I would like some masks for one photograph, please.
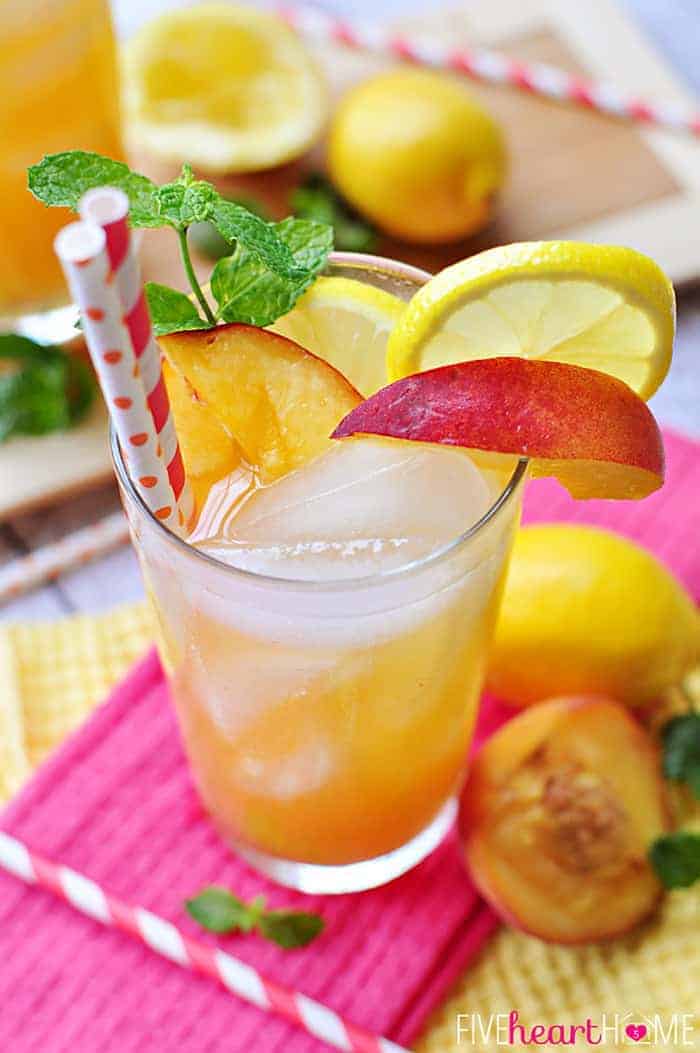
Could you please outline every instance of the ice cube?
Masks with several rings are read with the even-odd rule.
[[[226,487],[222,487],[218,508],[207,508],[206,522],[219,524],[216,532],[205,538],[198,534],[197,547],[224,562],[255,572],[303,580],[326,580],[360,577],[400,566],[421,558],[464,532],[488,510],[502,486],[495,474],[480,471],[465,451],[446,447],[381,439],[359,438],[336,443],[323,455],[273,484],[253,492],[230,513],[226,503]]]

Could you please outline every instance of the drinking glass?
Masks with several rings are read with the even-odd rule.
[[[418,863],[441,841],[454,818],[485,671],[485,663],[513,537],[518,523],[525,462],[518,463],[497,499],[479,521],[424,558],[362,578],[335,580],[289,580],[237,569],[217,561],[169,533],[144,505],[132,484],[113,435],[112,453],[125,507],[158,626],[159,648],[194,780],[205,805],[225,840],[254,866],[282,884],[311,892],[338,893],[369,888],[389,881]],[[408,300],[428,276],[412,267],[375,257],[335,253],[328,273],[358,279]]]
[[[71,217],[67,210],[47,208],[33,198],[27,188],[27,168],[46,154],[72,149],[95,151],[119,159],[122,155],[119,131],[119,108],[114,41],[108,0],[3,0],[0,42],[0,143],[0,331],[12,329],[46,342],[63,340],[74,334],[75,309],[68,306],[66,286],[52,246],[56,233]]]

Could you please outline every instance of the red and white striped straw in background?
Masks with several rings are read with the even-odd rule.
[[[127,520],[122,512],[115,512],[90,525],[81,528],[55,542],[47,544],[0,567],[0,604],[10,601],[48,581],[53,581],[66,572],[84,565],[129,542],[129,530]]]
[[[175,497],[163,462],[159,454],[159,443],[140,378],[129,334],[126,328],[107,253],[105,232],[97,225],[77,221],[65,227],[56,236],[54,247],[63,268],[73,300],[79,307],[89,352],[134,483],[151,512],[174,532],[182,534]]]
[[[177,965],[215,979],[229,991],[266,1012],[282,1016],[329,1046],[351,1053],[409,1053],[404,1047],[353,1025],[331,1009],[299,992],[284,987],[265,977],[248,964],[221,950],[185,936],[173,923],[143,908],[130,905],[108,894],[93,880],[67,867],[55,863],[33,852],[19,839],[0,831],[0,867],[25,882],[43,888],[103,925],[118,928]]]
[[[275,8],[278,15],[292,28],[310,38],[322,42],[331,40],[349,47],[383,54],[428,66],[451,70],[481,81],[505,85],[552,100],[573,104],[611,116],[700,136],[700,112],[693,112],[678,104],[642,99],[620,90],[611,84],[586,79],[547,64],[521,62],[489,49],[446,46],[433,41],[393,32],[377,24],[367,24],[338,17],[315,8],[282,5]]]
[[[107,255],[112,269],[131,342],[171,485],[177,501],[180,525],[184,527],[190,524],[194,510],[194,498],[186,478],[165,384],[160,350],[153,335],[140,269],[127,221],[129,206],[127,195],[117,188],[100,187],[87,192],[80,201],[79,209],[82,219],[100,227],[105,232]]]

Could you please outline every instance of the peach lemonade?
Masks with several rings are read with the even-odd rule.
[[[575,497],[641,498],[662,484],[663,452],[658,426],[642,400],[654,393],[669,366],[674,325],[673,290],[654,262],[628,249],[557,242],[505,246],[466,260],[434,276],[378,257],[330,256],[332,232],[325,224],[291,218],[272,225],[222,197],[186,165],[176,181],[161,187],[110,158],[75,152],[47,157],[30,171],[29,188],[43,203],[77,208],[86,189],[116,183],[129,197],[132,226],[174,228],[193,295],[150,284],[145,292],[163,355],[170,403],[198,513],[187,538],[175,537],[148,510],[133,487],[118,442],[113,442],[115,465],[159,630],[159,643],[195,784],[218,827],[232,846],[275,879],[311,891],[338,892],[381,884],[412,866],[436,845],[455,816],[455,801],[466,776],[468,750],[526,473],[557,476]],[[211,222],[235,249],[216,263],[208,286],[200,286],[189,257],[187,235],[192,221]]]
[[[518,517],[524,470],[515,456],[506,466],[479,466],[465,450],[371,438],[336,442],[329,437],[340,420],[363,402],[359,393],[330,365],[280,336],[246,326],[221,326],[206,335],[185,332],[164,337],[172,404],[201,509],[187,548],[157,530],[139,527],[142,562],[160,629],[161,646],[192,772],[205,805],[230,843],[279,880],[327,892],[366,886],[389,879],[419,860],[441,839],[454,815],[454,798],[461,785],[503,579]],[[207,415],[216,404],[223,431],[198,453],[183,425],[189,413]],[[397,264],[352,266],[353,282],[392,279],[409,293],[416,285]],[[228,457],[224,476],[209,487],[209,459]]]

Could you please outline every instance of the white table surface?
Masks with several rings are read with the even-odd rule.
[[[47,620],[71,613],[105,610],[117,604],[142,597],[143,592],[136,560],[131,548],[124,548],[0,609],[0,621]],[[679,299],[677,345],[671,372],[661,391],[651,400],[651,406],[660,422],[700,439],[700,288],[684,292]],[[700,96],[700,3],[696,0],[624,0],[624,6],[637,17],[663,53]],[[101,517],[119,506],[115,488],[111,485],[76,500],[0,524],[0,564]],[[426,7],[417,0],[329,0],[322,6],[339,13],[376,17],[379,9],[386,17]],[[119,33],[129,33],[147,17],[167,7],[183,4],[188,0],[112,0]],[[688,231],[688,237],[700,237],[700,231]],[[565,3],[576,3],[580,0],[561,0]]]

